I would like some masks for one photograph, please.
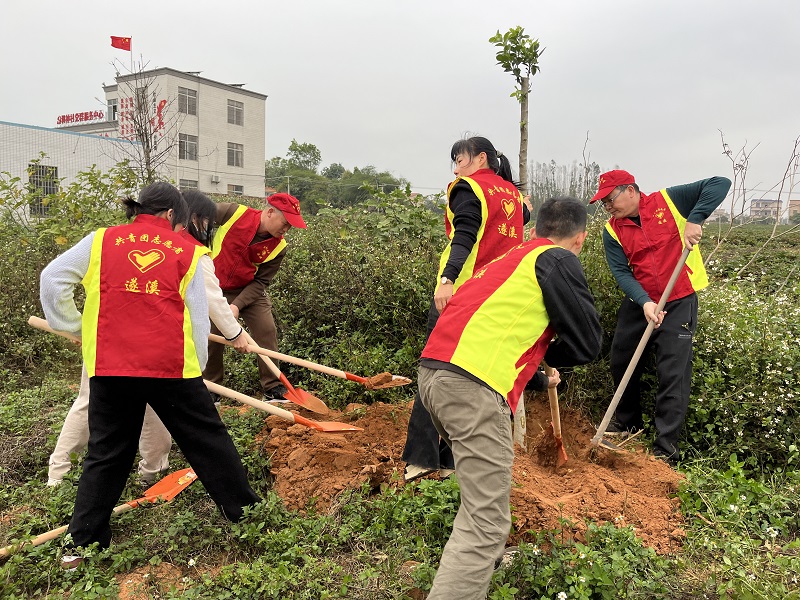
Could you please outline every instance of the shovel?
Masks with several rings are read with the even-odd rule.
[[[117,506],[113,510],[113,514],[120,514],[145,504],[154,503],[160,500],[168,502],[198,478],[191,468],[187,468],[172,473],[164,477],[151,487],[147,489],[142,497]],[[65,525],[34,537],[33,539],[10,545],[0,549],[0,558],[6,558],[26,545],[37,546],[56,538],[62,534],[69,528]]]
[[[562,436],[559,405],[557,392],[556,388],[548,386],[548,396],[551,414],[551,425],[555,441],[556,449],[556,466],[560,467],[569,460],[564,447]],[[549,377],[554,373],[554,369],[545,364],[544,366],[545,374]]]
[[[349,424],[337,422],[314,421],[303,417],[297,414],[274,406],[266,402],[259,400],[217,384],[204,380],[206,387],[212,392],[225,397],[233,399],[245,404],[264,411],[294,423],[297,423],[322,432],[336,432],[363,431],[363,429]]]
[[[329,410],[322,400],[302,390],[294,388],[272,362],[267,357],[265,361],[270,369],[281,381],[286,387],[288,391],[285,397],[290,400],[303,407],[314,412],[323,413],[329,412]],[[57,331],[50,327],[46,320],[32,315],[28,320],[29,325],[40,329],[66,338],[78,344],[81,344],[81,338],[67,332]],[[232,345],[225,338],[211,334],[209,338],[218,338],[213,340],[223,344]],[[258,347],[249,346],[250,350]]]
[[[288,390],[284,397],[288,400],[313,412],[322,414],[326,414],[330,411],[327,406],[322,400],[299,388],[294,388],[288,380],[277,367],[269,358],[268,350],[264,349],[254,343],[247,346],[248,351],[259,355],[259,359],[263,361],[274,375],[278,377],[281,382]],[[224,337],[214,334],[208,334],[209,341],[232,346],[232,342],[228,341]]]
[[[389,373],[383,373],[367,378],[302,359],[263,348],[255,348],[250,346],[249,351],[293,364],[333,376],[359,383],[371,390],[388,388],[406,385],[413,383],[411,379]],[[212,333],[208,339],[223,344],[230,344],[223,338]]]
[[[655,327],[655,322],[650,321],[622,378],[602,421],[590,443],[595,447],[601,445],[601,441],[641,356],[648,341]],[[673,289],[691,250],[685,247],[655,310],[657,316],[663,309]],[[611,449],[618,449],[618,445],[612,448],[613,444],[603,440],[603,446]]]

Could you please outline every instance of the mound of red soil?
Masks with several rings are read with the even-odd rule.
[[[569,461],[556,469],[554,444],[549,426],[550,416],[546,395],[537,395],[526,401],[527,413],[528,450],[517,447],[514,465],[511,501],[517,534],[512,536],[513,543],[525,538],[528,530],[559,528],[559,518],[567,519],[574,524],[569,534],[582,541],[586,519],[632,526],[645,543],[661,554],[679,551],[685,535],[682,528],[683,520],[675,493],[682,476],[662,461],[655,460],[638,446],[616,453],[603,449],[589,450],[594,428],[579,415],[569,411],[562,411],[562,432]],[[272,471],[275,477],[274,488],[290,509],[303,510],[312,505],[320,512],[326,512],[342,491],[360,487],[367,482],[376,492],[382,484],[394,486],[404,485],[402,478],[404,464],[401,458],[411,404],[395,405],[377,403],[370,406],[352,405],[343,413],[334,413],[324,418],[304,411],[303,415],[316,420],[341,420],[362,427],[363,431],[347,433],[323,433],[273,417],[267,419],[264,434],[269,436],[264,443],[272,453]]]

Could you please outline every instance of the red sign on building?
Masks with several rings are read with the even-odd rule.
[[[92,111],[80,112],[61,115],[57,117],[57,125],[62,125],[80,123],[105,119],[105,112],[100,110],[96,110]]]

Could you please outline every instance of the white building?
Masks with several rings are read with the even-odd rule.
[[[58,192],[62,179],[67,184],[73,181],[79,172],[88,170],[94,164],[102,171],[107,171],[120,160],[122,147],[135,148],[139,143],[101,136],[0,121],[0,170],[19,179],[46,194]],[[39,201],[30,207],[31,215],[46,215],[46,207]]]
[[[200,77],[198,72],[182,72],[166,67],[117,77],[115,84],[104,86],[107,108],[106,121],[68,121],[63,127],[70,130],[117,136],[130,140],[141,139],[136,129],[148,123],[154,139],[154,153],[165,153],[160,158],[160,175],[167,177],[183,188],[197,188],[206,193],[264,197],[265,127],[266,95],[243,89],[242,84],[226,84]]]
[[[241,84],[226,84],[169,68],[161,68],[127,75],[118,75],[114,84],[105,86],[106,110],[95,110],[59,115],[55,129],[0,122],[0,169],[35,185],[45,192],[57,190],[59,178],[69,184],[76,174],[94,164],[104,171],[127,157],[135,168],[148,162],[155,165],[159,178],[171,180],[183,188],[194,188],[212,194],[264,197],[265,129],[266,95],[243,89]],[[30,167],[42,153],[47,157],[35,168]],[[143,160],[144,151],[149,151],[150,161]]]

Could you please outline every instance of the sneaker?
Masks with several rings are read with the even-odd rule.
[[[287,388],[282,384],[278,384],[278,385],[264,392],[264,401],[271,402],[286,403],[291,402],[284,397],[288,392]]]
[[[438,469],[433,469],[419,466],[411,464],[408,464],[405,469],[404,474],[404,481],[408,483],[415,480],[435,472]]]
[[[446,469],[440,468],[439,471],[439,476],[441,479],[445,479],[449,477],[455,473],[455,469]]]
[[[84,558],[80,556],[76,555],[62,555],[60,562],[60,568],[65,571],[74,571],[84,562]]]
[[[519,548],[516,546],[511,546],[506,548],[503,554],[495,560],[494,571],[497,571],[503,568],[506,568],[512,564],[516,556],[519,552]]]
[[[63,481],[63,479],[57,479],[49,478],[46,484],[48,488],[49,487],[56,487],[60,485]]]

